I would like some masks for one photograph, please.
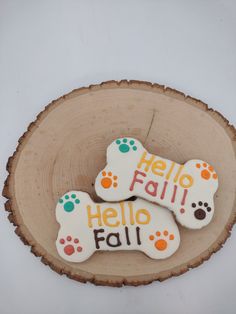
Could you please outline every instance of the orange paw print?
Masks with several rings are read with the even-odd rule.
[[[103,171],[102,174],[103,178],[101,180],[101,184],[103,187],[103,188],[107,189],[113,186],[115,188],[116,188],[118,184],[116,183],[118,182],[114,182],[117,180],[117,176],[113,176],[112,172],[105,173],[107,172]]]
[[[196,166],[198,169],[202,169],[201,172],[201,177],[206,180],[212,179],[210,178],[213,177],[213,179],[217,179],[218,177],[214,170],[214,168],[206,163],[201,164],[197,163]]]
[[[174,235],[172,234],[169,235],[169,233],[166,229],[163,233],[163,234],[166,239],[161,238],[161,239],[156,240],[154,244],[157,250],[162,251],[166,250],[168,245],[168,240],[174,240]],[[155,236],[154,235],[150,235],[149,238],[152,242],[155,238]],[[156,234],[157,237],[159,237],[161,236],[161,232],[157,231]]]

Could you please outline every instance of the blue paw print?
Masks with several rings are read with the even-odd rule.
[[[128,143],[128,139],[124,138],[125,139],[118,139],[116,140],[116,144],[120,146],[119,147],[120,152],[125,153],[126,153],[130,151],[130,149],[133,149],[135,152],[137,149],[138,148],[134,145],[135,143],[135,141],[134,140],[130,140]]]
[[[69,197],[69,194],[66,194],[63,201],[63,198],[59,199],[59,203],[62,204],[64,203],[63,207],[66,212],[72,212],[74,210],[75,206],[75,204],[79,204],[80,202],[80,200],[76,198],[76,195],[75,194],[71,194]]]

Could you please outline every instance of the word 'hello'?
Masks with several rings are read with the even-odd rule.
[[[144,225],[149,224],[151,217],[150,213],[147,209],[143,208],[134,211],[132,202],[127,202],[129,208],[125,209],[125,203],[119,202],[120,210],[115,209],[110,207],[103,210],[101,210],[101,206],[98,204],[95,205],[95,211],[92,211],[92,207],[89,205],[87,205],[87,210],[88,224],[89,228],[93,228],[95,223],[95,226],[100,226],[117,227],[121,225],[125,226],[126,225]]]
[[[172,174],[176,164],[174,161],[170,162],[170,166],[168,170],[167,163],[167,162],[161,159],[156,160],[156,156],[155,155],[151,155],[149,154],[145,151],[142,156],[140,161],[137,166],[138,169],[144,168],[143,170],[146,172],[150,171],[155,175],[165,178],[167,180],[169,180]],[[191,176],[187,174],[181,174],[181,173],[183,169],[184,165],[178,165],[178,170],[174,178],[173,179],[174,183],[179,183],[182,188],[190,188],[193,184],[194,181],[192,176]],[[150,155],[150,159],[146,159],[147,155],[147,154]]]

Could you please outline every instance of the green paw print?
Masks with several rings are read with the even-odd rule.
[[[134,145],[135,143],[135,141],[134,140],[130,140],[128,143],[128,139],[124,138],[125,139],[118,139],[116,140],[116,144],[120,146],[119,147],[120,152],[125,153],[126,153],[130,151],[130,149],[133,149],[135,152],[137,149],[138,148]]]
[[[66,212],[70,212],[74,210],[75,204],[79,204],[80,202],[80,200],[76,198],[76,195],[75,194],[71,194],[70,197],[67,193],[64,198],[64,201],[63,198],[59,199],[59,203],[62,204],[64,203],[63,207]]]

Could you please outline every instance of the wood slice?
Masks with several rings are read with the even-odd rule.
[[[236,142],[236,131],[221,114],[210,109],[202,102],[175,90],[151,83],[135,81],[109,82],[75,90],[48,105],[37,117],[36,121],[30,124],[27,131],[20,139],[15,153],[9,160],[7,167],[9,174],[2,194],[8,199],[5,206],[10,213],[9,220],[17,227],[16,232],[25,244],[30,245],[34,254],[41,257],[43,262],[59,273],[82,282],[90,281],[96,284],[116,286],[146,284],[156,280],[160,280],[179,275],[207,260],[213,253],[220,249],[229,235],[236,218],[235,193],[236,189],[236,164],[235,160]],[[213,165],[219,175],[219,188],[215,197],[216,209],[212,222],[201,230],[188,230],[180,226],[181,242],[179,250],[170,258],[163,260],[152,260],[142,253],[134,251],[130,252],[119,251],[115,252],[97,252],[88,260],[82,263],[72,263],[64,261],[57,253],[55,243],[59,226],[55,219],[55,209],[58,198],[68,190],[82,190],[87,192],[98,202],[94,189],[94,182],[97,174],[106,164],[106,148],[116,137],[134,137],[140,140],[149,151],[160,156],[182,163],[190,159],[203,159]]]

